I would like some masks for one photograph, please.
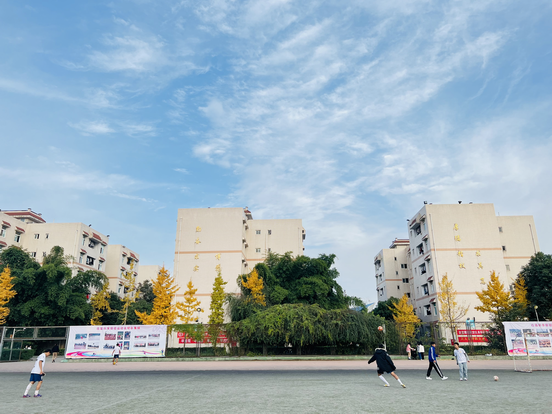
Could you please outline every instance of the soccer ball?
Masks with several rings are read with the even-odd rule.
[[[498,376],[494,376],[494,381],[498,381],[499,379],[499,377]]]
[[[381,331],[383,331],[383,327],[382,326],[378,326],[378,330]]]

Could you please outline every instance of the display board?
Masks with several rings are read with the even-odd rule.
[[[505,338],[509,356],[514,356],[527,355],[527,348],[530,356],[552,356],[552,348],[551,344],[552,338],[552,322],[503,322],[505,330]]]
[[[486,336],[489,330],[487,329],[458,329],[457,332],[458,342],[461,344],[487,345],[488,341]]]
[[[65,356],[70,359],[85,358],[111,358],[117,342],[121,348],[121,353],[120,358],[153,357],[165,357],[167,325],[116,325],[114,326],[71,326],[69,332],[67,343]]]

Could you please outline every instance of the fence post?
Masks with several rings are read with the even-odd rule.
[[[6,329],[5,325],[3,328],[2,326],[2,333],[0,339],[0,360],[1,362],[1,358],[3,349],[5,335]]]

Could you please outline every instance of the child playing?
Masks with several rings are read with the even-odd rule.
[[[384,383],[384,387],[388,387],[390,386],[386,379],[382,376],[386,372],[390,374],[396,379],[403,388],[407,387],[402,383],[400,379],[395,373],[396,368],[393,362],[390,357],[387,353],[385,349],[383,344],[380,344],[378,348],[376,348],[375,352],[371,359],[368,361],[368,365],[376,360],[377,366],[377,372],[378,376]]]
[[[467,363],[469,362],[469,358],[467,354],[463,348],[459,347],[459,343],[455,341],[454,346],[455,350],[454,351],[454,355],[456,359],[457,363],[459,367],[460,381],[467,381],[468,377],[467,373],[468,373]]]
[[[121,351],[120,345],[121,344],[117,343],[112,353],[113,359],[113,365],[116,365],[118,361]]]
[[[27,387],[23,396],[23,398],[30,398],[29,392],[33,384],[37,383],[37,385],[34,393],[34,397],[43,397],[39,392],[43,381],[41,376],[45,375],[44,370],[44,366],[46,359],[51,353],[51,349],[47,349],[39,355],[31,372],[30,378],[30,382]]]

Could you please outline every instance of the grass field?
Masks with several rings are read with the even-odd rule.
[[[386,376],[392,387],[385,388],[371,367],[365,370],[269,371],[211,371],[119,372],[115,368],[105,372],[51,372],[46,375],[42,389],[43,398],[21,398],[30,376],[26,373],[0,373],[0,407],[4,413],[223,413],[359,413],[363,412],[390,413],[504,413],[508,412],[527,413],[548,413],[552,411],[551,383],[552,375],[549,371],[526,374],[509,371],[472,370],[468,382],[460,382],[456,371],[448,370],[449,380],[441,381],[434,373],[432,381],[426,381],[424,370],[405,370],[397,372],[408,388],[402,389],[394,378]],[[493,382],[493,375],[499,375],[499,382]]]

